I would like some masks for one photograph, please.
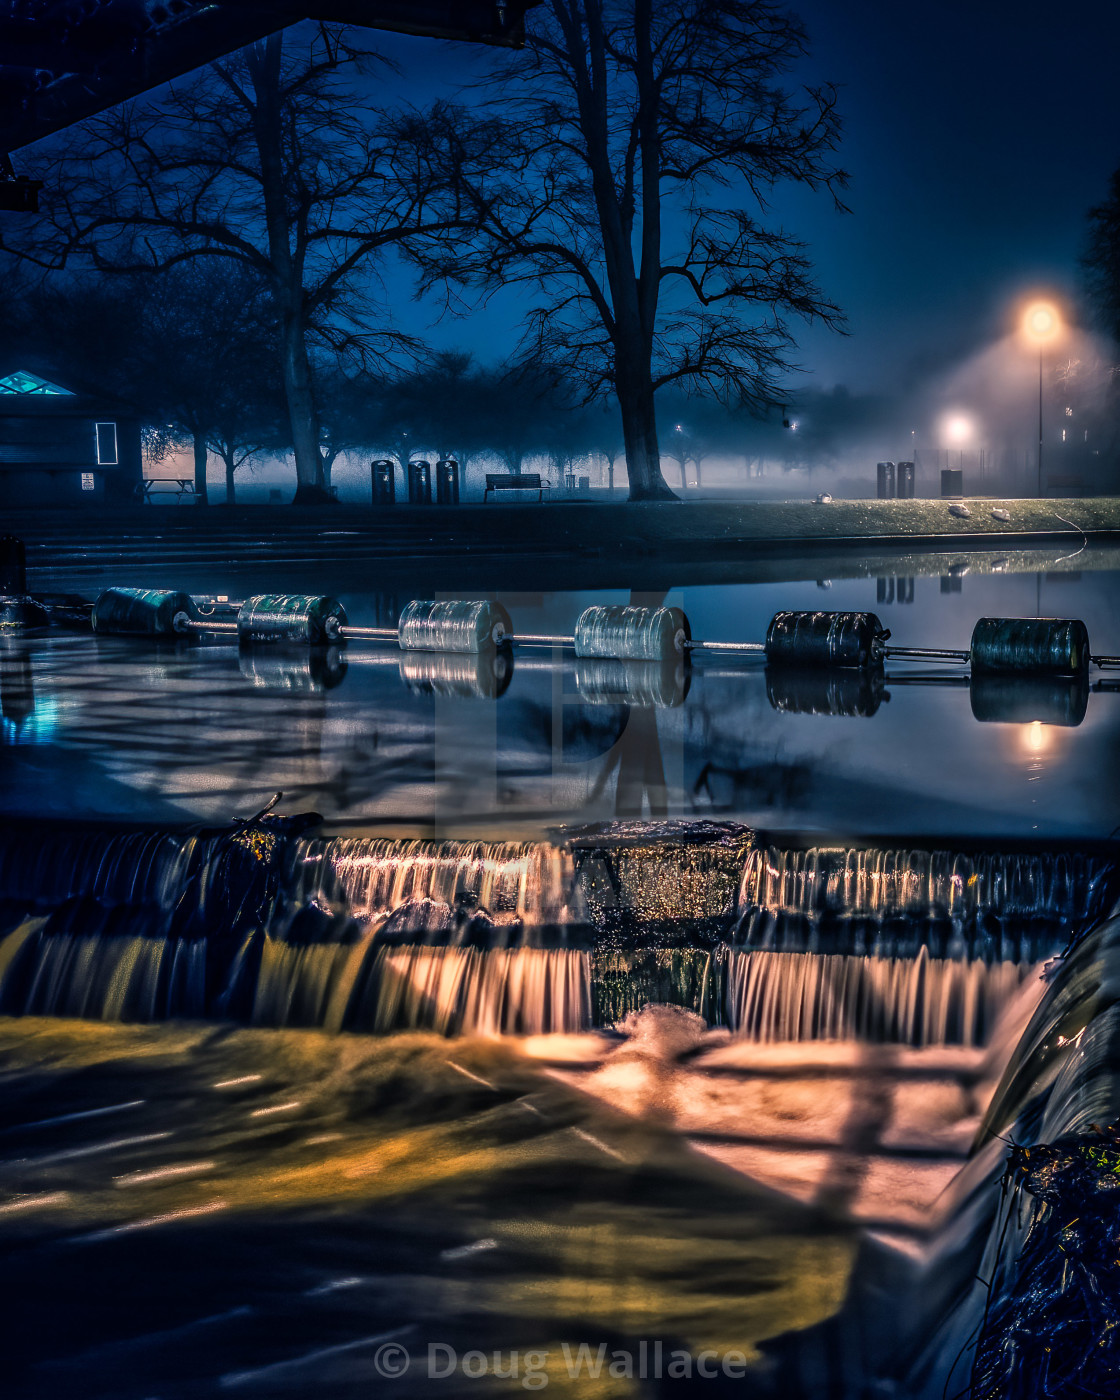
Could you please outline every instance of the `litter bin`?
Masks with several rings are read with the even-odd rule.
[[[430,505],[432,501],[431,466],[427,460],[408,462],[408,499],[410,504]]]
[[[19,596],[26,593],[26,561],[24,540],[12,535],[1,535],[0,540],[0,596]]]
[[[374,506],[389,506],[395,504],[396,499],[395,480],[395,465],[391,459],[379,459],[371,462],[372,492]]]
[[[941,469],[941,494],[942,498],[956,497],[960,498],[964,496],[963,483],[963,469]]]
[[[914,462],[898,462],[897,467],[896,483],[897,491],[897,498],[902,499],[914,499],[916,469]]]
[[[437,503],[441,505],[458,505],[460,497],[459,488],[459,465],[456,459],[441,459],[437,462],[436,475]]]
[[[578,490],[581,492],[589,493],[590,489],[590,475],[580,475],[578,478]]]
[[[890,461],[877,463],[877,493],[878,499],[893,499],[895,495],[895,464]]]

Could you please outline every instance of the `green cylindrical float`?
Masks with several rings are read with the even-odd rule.
[[[242,604],[237,617],[238,640],[242,644],[285,642],[314,646],[338,644],[339,629],[347,624],[346,614],[340,603],[332,597],[304,595],[262,595],[248,599]]]
[[[767,699],[774,710],[787,713],[855,717],[873,717],[882,702],[890,698],[884,687],[882,672],[876,669],[768,668],[766,672]]]
[[[973,674],[1013,675],[1077,675],[1086,673],[1091,659],[1087,630],[1083,621],[1066,619],[1026,619],[982,618],[976,623],[972,636],[969,658]]]
[[[861,612],[783,611],[775,614],[768,627],[765,643],[766,660],[770,666],[806,668],[845,668],[864,669],[881,664],[883,644],[890,635],[875,614]]]
[[[577,658],[615,658],[628,661],[656,662],[683,654],[691,635],[688,619],[681,609],[664,607],[649,608],[631,605],[596,605],[585,609],[576,622],[574,642]]]
[[[188,594],[166,590],[151,590],[127,588],[111,588],[101,592],[94,605],[91,619],[94,632],[102,634],[158,636],[178,635],[187,630],[185,624],[198,618],[193,603]]]
[[[239,654],[240,673],[256,688],[294,692],[315,692],[332,689],[339,685],[346,675],[347,663],[345,650],[338,646],[315,648],[245,648]]]
[[[508,612],[500,604],[487,600],[466,600],[432,601],[417,600],[409,603],[401,613],[398,624],[398,643],[402,650],[459,653],[476,653],[502,644],[512,631]]]

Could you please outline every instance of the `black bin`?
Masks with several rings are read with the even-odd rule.
[[[915,482],[916,470],[914,462],[898,462],[896,472],[896,482],[897,498],[902,499],[913,499],[915,492]]]
[[[458,505],[460,499],[459,464],[456,459],[439,459],[436,468],[436,481],[437,503],[441,505]]]
[[[0,540],[0,596],[18,596],[26,593],[26,578],[25,545],[21,538],[11,535],[1,535]]]
[[[942,498],[955,497],[963,497],[964,493],[963,484],[963,469],[941,469],[941,494]]]
[[[431,465],[426,459],[408,463],[408,496],[409,504],[432,505]]]
[[[371,462],[372,492],[374,506],[391,506],[396,502],[395,465],[391,459],[379,459]]]
[[[895,497],[895,465],[892,461],[877,463],[877,495],[879,499],[891,499]]]

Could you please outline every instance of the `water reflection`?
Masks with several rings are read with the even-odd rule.
[[[474,823],[536,831],[555,823],[641,815],[664,817],[717,815],[770,826],[934,833],[1050,831],[1102,837],[1116,824],[1108,794],[1120,748],[1120,706],[1109,682],[960,676],[893,662],[885,674],[773,672],[753,662],[699,655],[692,665],[579,660],[563,650],[491,650],[469,655],[409,653],[369,642],[311,653],[266,647],[241,652],[227,644],[156,643],[52,631],[43,636],[5,640],[1,661],[6,780],[0,810],[16,815],[55,808],[76,814],[227,819],[283,789],[288,810],[306,807],[340,820],[384,820],[428,831]],[[1028,615],[1047,580],[989,574],[971,579],[966,596],[943,596],[935,579],[918,576],[896,642],[933,647],[964,647],[978,615]],[[759,640],[776,608],[816,603],[813,584],[691,589],[665,598],[688,611],[695,635],[716,641]],[[1062,612],[1083,616],[1098,649],[1112,649],[1119,576],[1086,573],[1061,589]],[[592,594],[504,594],[516,631],[563,636]],[[358,624],[391,625],[408,591],[344,599]],[[1028,773],[1020,757],[1038,727],[1065,731],[1060,760]],[[828,606],[857,609],[870,605],[871,581],[836,582]]]

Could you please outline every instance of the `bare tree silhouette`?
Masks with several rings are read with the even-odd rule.
[[[523,346],[525,357],[561,367],[589,399],[613,393],[621,411],[632,500],[672,497],[660,470],[654,395],[663,386],[713,391],[729,402],[759,406],[781,401],[780,378],[790,367],[794,318],[842,324],[841,312],[817,289],[804,246],[782,228],[765,224],[773,188],[788,181],[829,192],[838,207],[847,176],[832,160],[840,132],[832,87],[785,91],[778,81],[806,51],[801,23],[770,0],[546,0],[531,16],[527,56],[500,62],[471,106],[442,105],[397,125],[426,167],[454,189],[474,216],[475,232],[469,240],[457,233],[411,245],[428,291],[456,284],[483,293],[519,284],[537,293]]]

